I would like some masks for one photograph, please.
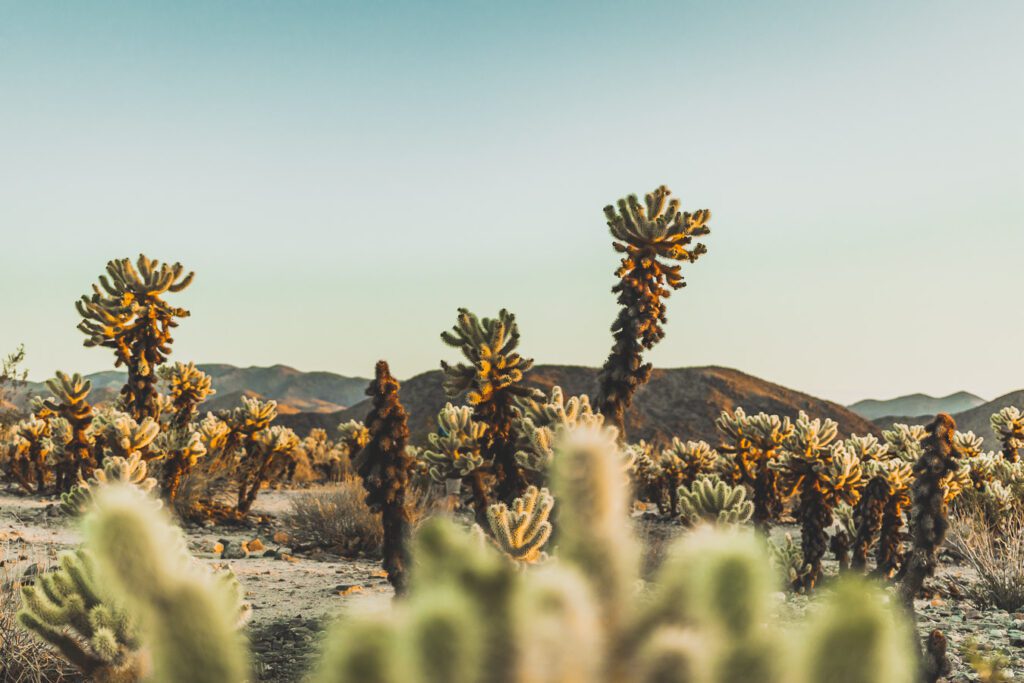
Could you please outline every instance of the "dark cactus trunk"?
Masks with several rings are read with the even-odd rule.
[[[854,519],[856,526],[856,535],[853,541],[851,565],[853,569],[861,571],[866,569],[869,551],[872,544],[881,527],[885,503],[889,493],[889,485],[882,477],[874,477],[868,483],[854,510]]]
[[[806,572],[803,576],[797,579],[797,588],[812,590],[820,579],[822,571],[821,565],[828,548],[828,536],[826,530],[832,523],[832,514],[816,484],[808,483],[807,488],[802,492],[798,513],[801,523],[801,544]]]
[[[878,544],[876,550],[876,568],[874,573],[885,578],[890,578],[899,568],[903,559],[901,536],[903,524],[903,504],[895,497],[890,497],[885,504],[881,521]]]

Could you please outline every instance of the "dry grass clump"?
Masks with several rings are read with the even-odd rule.
[[[366,493],[359,479],[351,479],[334,486],[315,489],[297,496],[291,502],[291,509],[285,520],[297,545],[324,548],[348,556],[363,555],[380,556],[383,532],[380,516],[371,512],[364,501]]]
[[[958,586],[968,598],[984,607],[992,606],[1011,612],[1024,608],[1024,508],[1017,506],[1013,511],[1007,514],[999,527],[994,528],[975,510],[963,508],[951,516],[948,541],[953,550],[962,556],[969,566],[973,568],[978,576],[976,581]]]
[[[0,681],[7,683],[69,683],[83,680],[63,658],[19,624],[16,615],[21,606],[20,588],[22,579],[7,568],[14,565],[13,557],[0,545]]]

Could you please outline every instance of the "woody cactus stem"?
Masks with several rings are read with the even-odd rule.
[[[106,347],[114,350],[117,367],[127,366],[128,380],[121,392],[126,410],[137,420],[159,416],[159,403],[155,371],[168,357],[172,341],[171,330],[178,325],[175,319],[189,316],[189,311],[168,305],[161,296],[168,292],[177,293],[191,285],[194,273],[185,274],[181,263],[167,264],[139,255],[135,267],[128,258],[108,262],[105,275],[99,276],[99,285],[93,285],[93,293],[82,297],[75,305],[83,319],[77,328],[86,335],[85,347]]]
[[[854,510],[854,521],[856,525],[856,534],[853,540],[851,567],[856,570],[865,570],[867,563],[867,559],[870,548],[881,527],[886,503],[889,497],[889,487],[884,478],[876,476],[870,479],[866,485],[861,498]]]
[[[669,199],[670,189],[662,186],[646,196],[643,206],[635,194],[619,201],[616,207],[609,205],[603,209],[613,238],[613,248],[624,255],[616,275],[620,280],[612,289],[621,308],[611,328],[614,340],[612,350],[600,373],[596,404],[612,425],[619,429],[620,438],[625,439],[624,416],[637,389],[648,381],[653,366],[643,362],[643,351],[651,349],[665,335],[662,325],[666,322],[665,301],[673,290],[686,286],[679,266],[664,261],[693,262],[707,250],[702,242],[690,247],[692,241],[709,233],[710,212],[702,209],[693,214],[681,212],[678,198]]]
[[[927,429],[927,434],[922,444],[925,451],[913,466],[915,477],[912,487],[913,503],[911,510],[911,522],[912,548],[908,557],[899,589],[900,596],[906,605],[912,607],[914,598],[923,586],[925,578],[933,574],[937,564],[937,552],[944,540],[948,527],[947,511],[942,481],[948,475],[958,469],[958,453],[952,441],[956,433],[956,423],[950,415],[940,412]]]
[[[365,422],[370,434],[369,442],[356,458],[354,464],[367,492],[366,502],[370,509],[381,514],[384,533],[382,566],[388,574],[388,579],[398,595],[404,595],[407,587],[408,550],[411,522],[406,503],[406,494],[414,461],[405,451],[409,433],[407,422],[408,415],[399,398],[400,383],[391,375],[387,362],[382,360],[377,363],[374,377],[365,393],[372,398],[373,407]]]

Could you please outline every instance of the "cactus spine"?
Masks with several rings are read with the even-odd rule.
[[[170,355],[171,331],[178,324],[176,319],[189,316],[187,309],[170,306],[163,298],[163,294],[181,292],[191,284],[194,273],[185,274],[181,264],[165,264],[140,254],[134,266],[128,258],[108,262],[105,275],[99,276],[99,285],[93,285],[93,293],[82,297],[75,305],[82,319],[78,327],[86,336],[85,346],[114,349],[116,368],[125,365],[128,371],[128,380],[121,392],[125,409],[139,422],[146,417],[159,418],[159,400],[156,385],[156,370]]]
[[[372,398],[373,406],[366,420],[370,440],[353,464],[367,492],[366,503],[370,509],[381,514],[384,532],[383,551],[383,567],[388,574],[388,579],[399,595],[404,594],[407,586],[408,548],[411,522],[406,502],[409,476],[415,462],[405,450],[409,432],[407,422],[408,416],[399,398],[400,384],[391,374],[387,363],[382,360],[376,364],[374,379],[369,385],[365,393]]]
[[[703,242],[691,246],[693,240],[709,234],[710,211],[680,212],[680,203],[664,185],[646,195],[643,205],[635,194],[619,200],[616,206],[606,206],[604,211],[608,226],[614,239],[612,247],[623,256],[616,274],[620,281],[612,288],[620,308],[611,329],[614,340],[612,349],[600,372],[596,404],[610,424],[618,428],[621,437],[625,438],[625,413],[635,393],[650,377],[652,365],[643,361],[643,351],[652,349],[664,336],[662,325],[666,322],[665,301],[672,291],[685,286],[680,265],[669,262],[694,262],[707,250]]]

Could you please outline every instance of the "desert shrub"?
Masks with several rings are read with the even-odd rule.
[[[967,506],[962,506],[950,516],[950,527],[948,533],[948,543],[977,573],[977,580],[961,582],[958,586],[969,598],[983,607],[994,606],[1007,611],[1016,611],[1024,607],[1024,507],[1018,506],[1014,512],[1007,514],[1001,526],[995,529],[975,510]]]
[[[23,628],[18,622],[17,614],[22,608],[21,593],[22,582],[9,568],[15,565],[7,548],[0,547],[0,599],[0,681],[7,683],[61,683],[82,680],[81,676],[52,649]]]
[[[379,556],[383,540],[383,528],[379,516],[371,512],[365,501],[365,492],[359,479],[352,479],[333,486],[316,489],[296,495],[291,502],[291,509],[284,519],[296,544],[328,548],[344,555],[366,555]]]

